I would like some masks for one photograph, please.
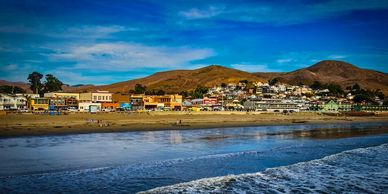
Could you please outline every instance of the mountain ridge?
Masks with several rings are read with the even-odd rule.
[[[199,86],[211,87],[223,83],[229,83],[233,82],[237,83],[240,80],[257,81],[266,82],[271,79],[277,78],[281,82],[292,84],[311,84],[315,81],[319,81],[323,83],[333,83],[341,85],[343,88],[358,83],[361,87],[374,90],[379,88],[386,94],[388,94],[388,74],[383,72],[360,68],[352,64],[343,61],[331,60],[324,60],[310,66],[289,72],[257,72],[253,73],[231,68],[218,65],[213,65],[191,70],[182,69],[157,72],[145,77],[136,79],[98,86],[92,85],[76,85],[77,87],[67,85],[63,86],[63,90],[69,92],[80,92],[98,90],[106,90],[114,92],[128,93],[129,90],[133,89],[136,84],[140,84],[145,85],[148,89],[163,90],[169,93],[177,93],[186,90],[192,90]],[[0,80],[0,85],[16,85],[29,91],[27,83],[17,82],[8,82],[4,80]]]

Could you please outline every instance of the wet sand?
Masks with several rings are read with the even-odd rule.
[[[0,116],[0,137],[12,137],[23,136],[46,135],[73,134],[82,133],[139,131],[160,130],[213,128],[226,127],[272,125],[281,125],[307,123],[332,123],[355,122],[388,122],[388,114],[379,114],[378,116],[358,117],[333,116],[307,112],[301,113],[294,113],[286,115],[282,114],[235,112],[152,112],[148,113],[101,113],[97,114],[79,113],[75,113],[67,115],[51,116],[47,115],[15,114]]]

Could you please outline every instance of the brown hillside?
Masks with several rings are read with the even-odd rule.
[[[22,82],[12,82],[4,80],[0,80],[0,86],[6,85],[11,86],[15,86],[19,87],[23,89],[27,92],[33,92],[30,90],[30,86],[26,83]]]
[[[324,60],[326,61],[321,61],[309,67],[301,69],[278,76],[277,76],[281,81],[292,84],[299,84],[297,83],[310,84],[315,81],[319,81],[323,83],[335,83],[340,85],[344,88],[353,84],[358,83],[362,88],[373,89],[382,89],[386,93],[388,93],[388,74],[376,71],[364,69],[359,68],[351,64],[344,62],[340,61],[328,60]]]
[[[343,88],[358,83],[362,87],[368,89],[381,89],[384,93],[388,95],[388,74],[371,70],[361,69],[351,64],[341,61],[325,60],[306,68],[287,73],[279,73],[275,72],[265,73],[261,72],[255,73],[250,73],[238,70],[215,65],[208,66],[203,68],[192,70],[178,70],[159,72],[144,78],[115,83],[113,84],[100,86],[88,85],[84,85],[75,87],[71,86],[63,86],[64,91],[80,92],[98,90],[107,90],[113,92],[121,92],[126,93],[133,88],[138,83],[146,86],[150,89],[161,89],[169,93],[177,93],[184,90],[194,90],[198,85],[209,87],[223,83],[239,82],[239,80],[260,81],[265,82],[270,79],[277,78],[281,81],[286,83],[295,84],[303,83],[304,84],[310,84],[315,81],[319,81],[323,83],[335,83],[340,84]],[[27,83],[17,82],[8,82],[0,79],[0,85],[13,85],[18,86],[29,91],[29,87]]]
[[[108,90],[112,92],[127,92],[132,89],[138,83],[146,86],[150,89],[161,89],[169,93],[176,93],[185,90],[193,90],[198,86],[202,86],[211,87],[215,85],[219,85],[222,83],[226,83],[237,82],[245,79],[251,81],[265,81],[264,79],[260,78],[253,74],[246,72],[238,70],[215,65],[211,65],[203,68],[192,70],[178,70],[162,72],[156,73],[150,76],[144,78],[111,84],[111,85],[98,86],[87,88],[89,90]]]

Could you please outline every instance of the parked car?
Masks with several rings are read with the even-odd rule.
[[[79,110],[77,108],[73,107],[69,107],[67,110],[67,111],[72,112],[77,112]]]

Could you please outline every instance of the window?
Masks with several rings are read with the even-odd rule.
[[[101,100],[101,96],[98,96],[98,100]]]

